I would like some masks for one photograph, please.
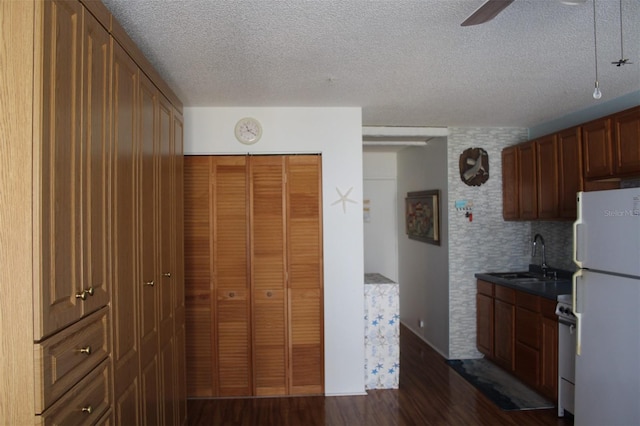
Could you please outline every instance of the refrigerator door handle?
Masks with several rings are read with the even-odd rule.
[[[583,273],[582,269],[581,269],[574,273],[573,277],[572,288],[572,310],[576,318],[576,355],[581,355],[581,333],[582,329],[581,325],[582,319],[582,314],[578,310],[578,299],[577,295],[578,287],[577,282],[579,277],[582,277]]]
[[[582,261],[578,259],[578,238],[581,226],[583,224],[582,217],[582,211],[580,199],[582,193],[578,191],[577,198],[577,216],[576,220],[573,224],[573,260],[576,265],[580,268],[582,268]]]

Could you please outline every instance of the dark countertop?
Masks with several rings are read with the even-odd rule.
[[[481,273],[474,274],[476,278],[499,285],[543,297],[548,299],[557,300],[557,296],[563,294],[571,294],[572,290],[572,283],[571,279],[572,273],[568,271],[556,270],[558,279],[554,280],[532,283],[524,283],[512,282],[511,280],[498,277],[491,275],[491,272]],[[539,268],[535,265],[530,265],[529,271],[516,271],[516,273],[523,273],[530,272],[539,273]]]

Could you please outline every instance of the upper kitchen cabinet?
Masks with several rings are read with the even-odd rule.
[[[574,127],[569,129],[562,131],[557,134],[558,176],[558,217],[562,219],[576,219],[576,193],[583,190],[582,155],[581,127]]]
[[[502,158],[503,193],[503,216],[505,220],[514,220],[519,218],[518,187],[518,177],[517,147],[513,146],[503,149],[501,154]]]
[[[558,166],[557,135],[549,135],[535,141],[536,177],[537,213],[537,218],[542,219],[552,219],[558,217]]]
[[[519,145],[517,150],[518,168],[519,218],[524,220],[529,219],[535,219],[537,216],[537,172],[536,167],[537,161],[536,154],[535,143],[532,141]]]
[[[593,121],[582,126],[582,133],[584,153],[584,175],[586,179],[599,179],[613,177],[613,153],[611,139],[611,118],[604,118]]]
[[[615,155],[614,173],[617,175],[635,175],[640,174],[640,106],[616,114],[612,117],[613,137],[613,147]]]
[[[599,180],[603,179],[632,177],[640,175],[640,106],[639,106],[590,122],[582,126],[583,135],[584,165],[584,177],[589,180]]]

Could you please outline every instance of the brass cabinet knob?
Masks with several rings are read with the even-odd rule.
[[[84,293],[89,294],[87,295],[93,296],[94,294],[94,287],[89,287],[88,289],[84,290]]]
[[[169,278],[171,277],[171,273],[170,272],[166,272],[162,274],[164,275],[162,276]]]
[[[147,286],[153,287],[155,284],[153,280],[152,281],[144,282],[144,285]]]
[[[81,411],[90,414],[93,412],[93,409],[91,405],[85,407],[82,407]]]
[[[84,354],[89,355],[91,354],[91,346],[89,345],[85,347],[79,349],[79,352]]]
[[[85,291],[81,291],[81,292],[76,293],[75,297],[80,299],[82,300],[86,300],[87,296],[87,293]]]

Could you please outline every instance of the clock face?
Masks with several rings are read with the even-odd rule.
[[[262,134],[262,128],[260,124],[256,119],[252,118],[243,118],[237,122],[235,129],[235,135],[238,140],[242,143],[247,144],[253,144],[257,142],[260,138]]]

